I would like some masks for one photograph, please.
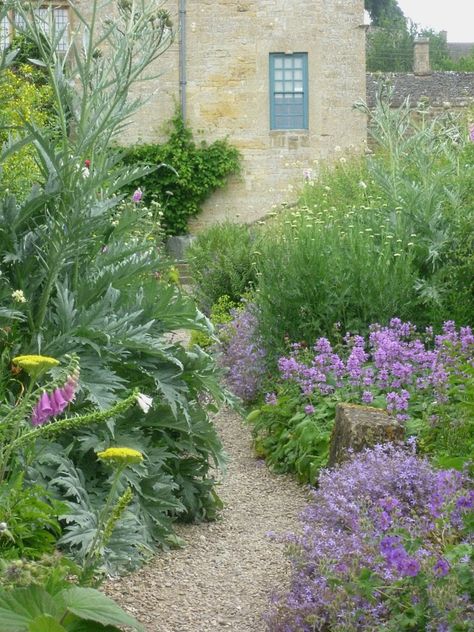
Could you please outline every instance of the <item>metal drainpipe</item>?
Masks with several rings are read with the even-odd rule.
[[[181,112],[183,120],[186,121],[186,87],[187,83],[186,74],[186,0],[179,0],[179,30],[180,34],[179,39],[179,82],[180,100]]]

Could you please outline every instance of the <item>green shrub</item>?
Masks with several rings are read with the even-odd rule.
[[[51,104],[51,90],[49,86],[34,84],[35,70],[29,65],[18,65],[15,72],[7,69],[0,78],[0,145],[6,142],[10,135],[16,137],[25,124],[43,126],[47,124],[52,115],[47,111]],[[26,144],[4,160],[0,173],[0,186],[2,190],[6,189],[21,198],[25,198],[34,182],[41,182],[42,176],[32,144]]]
[[[255,262],[262,238],[260,230],[253,226],[238,224],[227,221],[213,226],[198,235],[191,245],[187,252],[190,270],[193,281],[194,293],[199,305],[208,314],[212,305],[217,303],[222,296],[226,296],[236,305],[244,295],[256,285],[256,273]]]
[[[145,202],[149,203],[153,196],[160,201],[163,214],[162,223],[167,235],[179,235],[187,233],[189,218],[196,216],[200,212],[202,204],[212,192],[224,185],[229,175],[239,171],[239,152],[225,140],[218,140],[209,145],[203,141],[199,145],[194,141],[192,132],[178,112],[170,122],[167,129],[169,137],[165,143],[137,145],[126,150],[124,163],[131,166],[144,163],[158,168],[133,183],[140,186],[144,193]]]
[[[409,239],[399,227],[400,213],[394,213],[392,226],[386,219],[384,209],[378,209],[376,200],[369,205],[360,209],[322,210],[304,208],[290,213],[284,226],[268,236],[261,248],[262,255],[258,260],[259,281],[256,301],[259,308],[260,330],[266,348],[273,357],[284,348],[285,339],[309,342],[332,331],[335,323],[340,323],[345,330],[364,331],[369,322],[385,322],[396,313],[409,320],[418,303],[414,287],[417,277]]]

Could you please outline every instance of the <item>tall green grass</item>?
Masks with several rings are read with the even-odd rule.
[[[266,233],[258,260],[257,304],[259,309],[261,333],[267,349],[276,353],[284,349],[285,340],[312,342],[317,336],[328,335],[339,323],[342,329],[363,332],[370,322],[385,322],[395,315],[422,326],[450,319],[466,324],[474,320],[473,258],[469,248],[473,241],[474,210],[471,180],[474,174],[474,154],[462,121],[448,115],[431,119],[421,117],[414,119],[407,104],[398,110],[391,110],[381,98],[374,113],[370,113],[372,133],[377,150],[366,159],[341,157],[333,170],[325,173],[319,180],[305,184],[299,208],[280,217]]]

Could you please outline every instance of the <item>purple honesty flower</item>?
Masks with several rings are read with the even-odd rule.
[[[142,200],[143,194],[143,193],[140,188],[137,188],[134,192],[132,196],[132,200],[134,203],[138,203]]]
[[[471,142],[474,142],[474,125],[471,125],[469,128],[469,138]]]
[[[361,399],[364,404],[370,404],[374,401],[373,400],[374,397],[372,392],[365,390],[367,391],[363,391]]]
[[[304,399],[327,395],[344,388],[343,398],[347,401],[371,404],[377,394],[385,395],[387,409],[401,421],[409,419],[412,406],[416,405],[418,395],[441,403],[447,401],[450,376],[452,372],[456,372],[456,363],[465,362],[473,364],[474,360],[474,335],[470,327],[463,327],[458,331],[451,320],[444,323],[441,334],[434,336],[429,328],[419,336],[414,325],[394,317],[386,327],[376,324],[371,325],[368,339],[350,334],[344,336],[345,347],[338,354],[334,352],[327,338],[319,338],[312,347],[314,357],[308,356],[308,349],[296,344],[289,344],[292,350],[289,356],[279,358],[278,365],[281,380],[297,384]],[[458,355],[453,356],[453,347]]]
[[[311,415],[315,412],[315,408],[313,405],[309,404],[305,406],[304,411],[307,415]]]

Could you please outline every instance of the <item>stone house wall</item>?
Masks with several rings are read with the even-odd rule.
[[[239,148],[243,156],[242,175],[234,178],[225,189],[216,192],[207,202],[203,212],[191,226],[192,233],[217,220],[253,221],[267,213],[273,205],[295,200],[294,189],[303,181],[303,170],[310,168],[317,172],[318,161],[333,158],[335,147],[362,146],[366,136],[366,117],[352,109],[354,102],[365,97],[365,40],[363,0],[214,0],[186,0],[186,118],[196,137],[210,141],[227,136],[230,142]],[[308,131],[271,131],[269,111],[269,54],[273,53],[308,53],[309,119]],[[162,124],[171,118],[179,101],[179,38],[157,62],[158,79],[139,88],[149,98],[139,115],[130,125],[123,137],[123,143],[161,141]],[[178,0],[169,0],[162,5],[171,12],[174,23],[178,24]],[[88,0],[77,0],[81,9],[87,8]]]

